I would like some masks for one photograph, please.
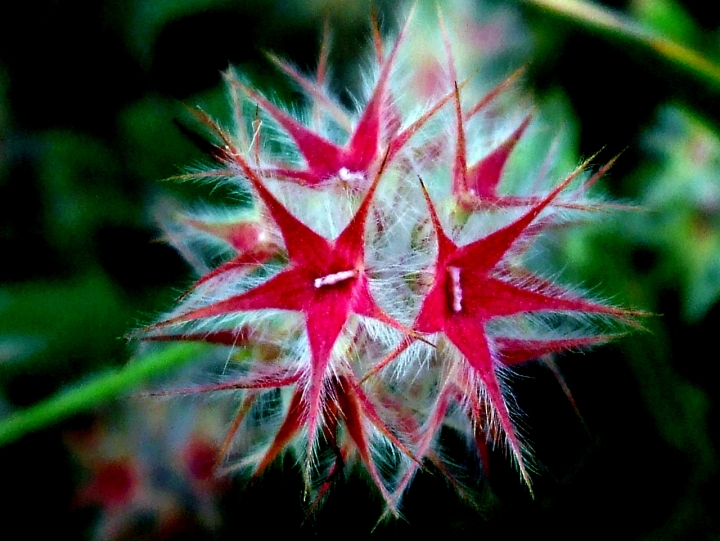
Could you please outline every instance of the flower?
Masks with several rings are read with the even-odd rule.
[[[450,416],[450,405],[455,402],[469,421],[463,425],[482,458],[487,444],[506,443],[526,484],[530,487],[529,452],[515,426],[511,392],[505,381],[506,368],[544,355],[598,344],[612,338],[611,322],[628,323],[638,314],[587,298],[524,268],[524,257],[536,238],[599,206],[583,196],[610,164],[586,179],[584,163],[545,193],[534,182],[530,193],[504,196],[499,189],[505,165],[522,136],[532,127],[529,114],[480,160],[468,167],[469,149],[476,149],[479,118],[491,102],[518,79],[518,72],[467,108],[462,105],[469,86],[456,77],[451,41],[443,27],[445,89],[419,111],[398,68],[405,38],[410,31],[410,15],[389,52],[376,38],[377,78],[364,106],[356,116],[344,110],[324,89],[325,52],[314,80],[278,58],[270,58],[309,95],[311,105],[308,117],[291,114],[229,72],[228,76],[238,124],[231,134],[198,109],[193,116],[216,140],[211,153],[219,166],[183,177],[221,179],[253,194],[254,210],[233,222],[186,217],[179,220],[190,235],[200,233],[227,243],[230,259],[199,278],[170,314],[141,331],[146,340],[194,340],[230,347],[235,371],[226,370],[225,381],[176,391],[180,393],[240,392],[242,402],[221,450],[220,461],[242,448],[236,464],[257,477],[284,450],[296,451],[317,503],[347,462],[358,457],[392,513],[397,514],[400,498],[425,458],[443,466],[437,451],[440,430]],[[255,109],[252,122],[245,111]]]
[[[220,527],[218,504],[227,484],[213,477],[212,465],[219,450],[217,441],[224,412],[220,409],[202,411],[175,404],[144,401],[132,404],[124,409],[118,419],[110,421],[98,418],[86,429],[68,432],[66,442],[86,478],[75,496],[75,505],[94,508],[99,512],[92,539],[127,539],[141,523],[157,537],[163,538],[174,532],[192,528],[207,534]],[[168,431],[168,426],[178,427]]]

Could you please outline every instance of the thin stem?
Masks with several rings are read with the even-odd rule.
[[[132,363],[121,369],[99,375],[73,388],[64,390],[27,409],[11,413],[0,421],[0,446],[10,443],[29,433],[52,425],[75,414],[85,411],[119,396],[138,387],[152,378],[182,365],[196,356],[203,348],[197,344],[181,344],[172,346],[136,359]]]
[[[636,21],[608,9],[586,1],[576,0],[523,0],[528,3],[538,7],[550,13],[610,36],[625,39],[655,52],[663,60],[689,72],[713,86],[716,90],[720,90],[720,66],[707,58],[699,52],[664,37],[640,25]]]

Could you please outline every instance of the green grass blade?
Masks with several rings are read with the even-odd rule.
[[[52,425],[75,414],[89,410],[98,405],[111,400],[138,387],[152,378],[178,367],[196,357],[203,347],[197,344],[182,344],[171,346],[137,359],[122,369],[100,375],[75,387],[61,391],[55,395],[27,409],[15,412],[0,420],[0,446],[13,442],[26,434]]]
[[[523,0],[527,3],[535,6],[553,15],[558,16],[611,37],[623,39],[655,52],[661,59],[692,74],[706,83],[710,84],[715,90],[720,91],[720,66],[697,51],[662,36],[640,25],[631,19],[608,9],[585,1],[575,0]]]

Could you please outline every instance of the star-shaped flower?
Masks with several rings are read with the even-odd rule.
[[[553,287],[551,291],[543,291],[544,282],[516,285],[494,275],[506,255],[539,215],[576,176],[577,172],[569,176],[540,202],[515,221],[493,233],[464,246],[457,246],[444,231],[428,194],[424,190],[438,242],[438,253],[435,265],[434,282],[424,300],[414,325],[417,331],[430,334],[442,333],[461,353],[471,370],[472,378],[463,378],[470,388],[463,389],[466,397],[486,396],[518,464],[523,478],[530,484],[523,457],[522,448],[510,418],[510,412],[500,386],[497,374],[496,361],[491,351],[491,341],[484,326],[495,318],[533,312],[597,313],[623,318],[628,318],[628,312],[585,300]]]
[[[307,427],[310,458],[318,435],[318,428],[326,418],[330,422],[329,406],[334,407],[342,418],[364,461],[370,460],[362,430],[362,417],[370,417],[373,425],[382,428],[382,433],[391,434],[370,407],[370,402],[360,396],[362,391],[349,375],[337,376],[338,366],[330,367],[333,349],[351,314],[372,318],[404,332],[410,331],[382,311],[371,295],[364,258],[366,224],[374,194],[383,172],[384,162],[355,214],[342,232],[332,241],[321,236],[291,214],[271,192],[242,157],[236,156],[236,160],[279,229],[289,258],[289,264],[283,271],[248,291],[171,318],[147,328],[151,333],[169,326],[235,313],[270,309],[303,312],[311,354],[310,365],[300,368],[300,373],[289,379],[287,375],[262,379],[261,383],[228,383],[224,388],[258,388],[279,387],[298,382],[302,384],[293,396],[287,416],[263,462],[258,469],[263,469],[303,426]],[[227,331],[215,331],[203,336],[203,340],[219,343],[236,338]],[[386,493],[375,468],[367,466],[380,489]]]
[[[498,432],[504,435],[517,462],[523,479],[530,486],[522,445],[511,420],[510,410],[505,399],[498,376],[499,366],[515,364],[550,353],[603,341],[604,336],[545,340],[495,338],[488,335],[486,324],[494,319],[526,313],[553,312],[584,314],[599,314],[627,320],[634,314],[624,310],[584,300],[527,272],[522,273],[522,284],[514,284],[505,259],[529,234],[537,234],[542,227],[533,224],[541,213],[577,176],[583,168],[583,164],[552,191],[517,220],[487,236],[463,246],[456,245],[444,230],[428,193],[422,185],[437,239],[438,248],[433,281],[413,325],[414,330],[427,334],[439,334],[459,351],[460,356],[448,355],[441,387],[415,448],[417,457],[425,457],[444,420],[449,404],[455,400],[464,407],[473,424],[474,436],[481,456],[493,427],[488,425],[486,409],[496,419]],[[398,357],[414,340],[409,336],[384,360],[369,373],[374,374]],[[397,498],[401,494],[416,469],[413,464],[398,486]]]
[[[412,86],[412,71],[424,70],[430,41],[422,34],[416,51],[401,54],[410,44],[407,22],[390,48],[383,46],[377,22],[373,19],[377,80],[357,114],[348,111],[326,89],[328,49],[325,38],[316,74],[307,76],[283,60],[269,57],[308,96],[307,114],[299,118],[228,73],[236,131],[226,131],[200,110],[192,114],[213,136],[211,141],[180,125],[187,135],[216,161],[216,167],[179,176],[183,179],[217,179],[251,192],[254,210],[181,221],[167,232],[196,268],[205,273],[164,320],[140,331],[146,339],[199,341],[228,347],[227,363],[239,372],[224,374],[224,381],[167,393],[179,394],[229,391],[240,400],[214,467],[230,456],[238,467],[257,476],[286,450],[298,452],[306,483],[320,500],[348,460],[358,458],[394,514],[401,496],[425,459],[434,463],[462,491],[448,462],[441,460],[439,434],[445,427],[466,432],[486,466],[489,445],[506,444],[529,488],[529,451],[513,424],[513,399],[503,377],[506,369],[534,358],[549,358],[554,353],[593,345],[614,337],[590,328],[595,320],[629,321],[637,314],[584,298],[523,268],[521,257],[539,235],[557,223],[558,210],[592,210],[610,205],[589,204],[582,193],[606,171],[612,161],[586,181],[578,178],[588,161],[557,185],[546,186],[546,174],[510,195],[501,192],[504,170],[533,116],[517,117],[511,132],[477,162],[475,154],[491,135],[478,128],[481,113],[524,71],[520,69],[479,100],[465,94],[466,82],[458,83],[450,43],[440,17],[447,56],[431,70],[438,84],[427,109],[419,110],[426,101]],[[402,355],[392,381],[380,378],[364,386],[362,382]],[[435,201],[412,181],[416,172],[447,197]],[[489,234],[477,234],[474,228],[485,217],[506,225]],[[229,259],[217,267],[218,247],[231,252]],[[528,155],[545,172],[551,161]],[[254,120],[243,116],[250,105],[255,111]],[[452,101],[455,109],[446,114],[440,109]],[[393,170],[378,189],[386,168]]]
[[[409,16],[386,60],[382,62],[378,80],[358,120],[353,126],[338,106],[327,107],[331,101],[322,90],[322,78],[325,70],[319,69],[319,81],[314,82],[307,79],[286,63],[271,56],[272,61],[303,88],[324,109],[329,110],[340,125],[349,128],[350,135],[346,145],[341,145],[304,125],[259,93],[247,87],[235,78],[229,77],[230,84],[240,90],[265,111],[288,133],[305,162],[305,167],[300,169],[283,165],[263,167],[261,173],[277,178],[291,180],[307,186],[318,186],[333,178],[347,185],[365,187],[378,163],[383,160],[383,149],[387,147],[386,158],[388,163],[394,159],[414,134],[441,108],[452,99],[453,93],[449,92],[417,119],[403,129],[389,90],[389,79],[410,21]]]

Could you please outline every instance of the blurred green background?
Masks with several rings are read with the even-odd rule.
[[[523,1],[443,2],[444,10],[468,4],[484,34],[487,50],[477,52],[483,76],[495,82],[529,61],[525,82],[548,126],[563,126],[568,154],[576,162],[604,147],[604,157],[625,151],[600,188],[610,198],[642,206],[646,211],[612,214],[594,226],[569,232],[555,248],[563,279],[586,286],[619,304],[659,314],[645,321],[647,329],[583,355],[569,354],[557,359],[583,417],[578,419],[549,371],[537,365],[523,367],[515,386],[540,466],[533,501],[503,456],[498,456],[482,494],[480,511],[464,504],[438,475],[421,474],[405,499],[405,521],[380,525],[376,537],[432,531],[517,538],[720,539],[718,466],[720,380],[714,376],[719,354],[713,338],[720,320],[720,82],[670,61],[642,35],[659,36],[697,51],[709,64],[720,63],[720,17],[711,2],[668,0],[616,0],[600,3],[633,23],[642,38],[605,31]],[[356,86],[357,57],[367,58],[370,3],[362,1],[290,0],[41,0],[0,7],[0,418],[128,361],[136,347],[123,336],[168,307],[193,276],[181,257],[160,239],[153,211],[166,198],[223,202],[228,194],[208,186],[161,182],[205,158],[179,131],[172,120],[182,116],[182,104],[200,104],[219,117],[229,114],[219,73],[233,64],[262,90],[294,103],[302,96],[268,63],[262,52],[268,49],[309,71],[315,67],[324,19],[333,28],[333,88],[340,93]],[[82,496],[102,467],[102,456],[115,460],[161,438],[153,428],[132,431],[142,414],[125,398],[62,421],[1,448],[3,540],[64,534],[70,538],[229,539],[248,533],[344,535],[348,527],[370,532],[382,508],[361,478],[340,482],[318,514],[305,521],[300,477],[290,463],[279,464],[249,488],[233,482],[217,486],[169,483],[174,503],[155,490],[125,530],[121,506]],[[151,415],[179,425],[211,426],[218,421],[196,411],[185,419],[168,404]],[[376,1],[385,32],[396,28],[399,2]],[[174,505],[184,518],[162,529],[157,517]],[[98,440],[111,451],[93,451]],[[164,453],[150,446],[154,459]]]

